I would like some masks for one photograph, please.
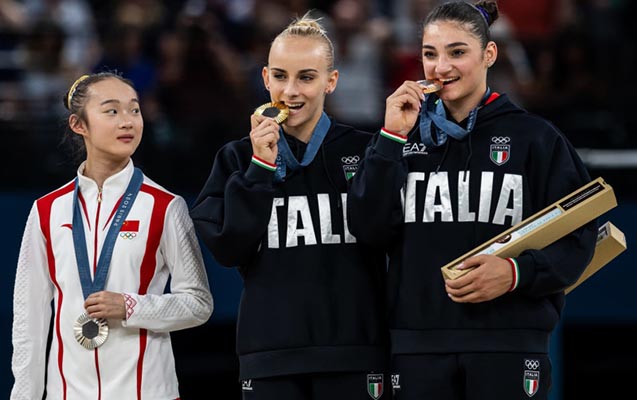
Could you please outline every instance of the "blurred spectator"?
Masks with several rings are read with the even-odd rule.
[[[490,30],[492,40],[497,44],[498,50],[498,55],[496,63],[489,70],[489,80],[491,88],[496,91],[507,94],[511,100],[523,107],[527,106],[525,97],[529,90],[533,90],[534,75],[530,61],[522,44],[516,39],[516,35],[514,29],[506,15],[501,15],[491,26]]]
[[[156,83],[156,66],[154,60],[149,59],[144,52],[145,36],[145,32],[142,26],[130,24],[123,25],[114,25],[103,41],[104,52],[102,57],[97,63],[93,69],[94,73],[104,70],[116,70],[132,81],[139,95],[142,99],[153,89]]]
[[[64,45],[62,51],[62,62],[66,68],[73,69],[72,73],[76,75],[86,72],[95,61],[98,49],[95,28],[95,22],[90,8],[86,1],[80,0],[23,0],[27,17],[31,24],[36,24],[40,21],[45,20],[54,22],[63,30],[65,37]]]
[[[332,25],[331,34],[334,42],[336,67],[340,74],[338,88],[327,100],[327,111],[343,123],[352,125],[359,129],[371,131],[376,131],[382,124],[381,118],[384,114],[384,98],[387,93],[386,86],[384,57],[391,29],[389,21],[382,17],[374,17],[370,15],[369,2],[365,0],[337,0],[331,9]]]

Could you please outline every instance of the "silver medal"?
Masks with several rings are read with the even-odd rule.
[[[86,313],[84,313],[78,317],[74,324],[74,334],[77,341],[84,347],[89,350],[95,349],[103,344],[107,340],[109,331],[107,320],[103,319],[90,318]]]

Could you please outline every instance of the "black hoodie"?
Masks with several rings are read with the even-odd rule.
[[[588,224],[542,250],[527,250],[516,258],[519,264],[519,281],[516,289],[491,301],[473,304],[455,303],[447,296],[440,268],[453,260],[591,181],[585,167],[565,137],[548,122],[517,107],[503,94],[479,110],[475,127],[469,136],[460,141],[449,137],[445,145],[429,149],[422,144],[418,127],[411,132],[405,145],[377,134],[367,151],[365,159],[351,183],[348,205],[351,230],[361,242],[390,246],[389,287],[388,296],[393,353],[514,352],[548,352],[548,336],[559,320],[564,301],[563,290],[576,281],[592,257],[596,240],[597,220]]]
[[[292,374],[337,371],[385,371],[388,354],[388,329],[385,322],[384,305],[386,258],[382,249],[367,247],[358,243],[348,230],[346,221],[347,179],[357,168],[371,135],[333,122],[315,159],[307,166],[297,171],[288,170],[284,183],[273,182],[274,173],[251,162],[253,152],[249,138],[232,142],[222,148],[216,156],[211,174],[191,212],[197,231],[218,262],[226,266],[238,266],[244,281],[237,326],[237,351],[240,362],[240,380]],[[300,160],[305,144],[285,134],[292,151]]]

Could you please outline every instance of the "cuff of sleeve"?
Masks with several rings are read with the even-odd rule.
[[[248,180],[252,182],[259,183],[272,183],[276,169],[276,165],[267,162],[255,156],[252,156],[251,162],[247,170],[245,175]]]
[[[407,137],[395,133],[382,128],[379,134],[380,136],[376,143],[374,147],[375,151],[387,158],[396,160],[400,160],[402,156],[402,152],[404,145],[407,141]]]
[[[508,290],[508,292],[512,292],[513,291],[518,287],[519,283],[519,265],[516,259],[514,258],[506,258],[506,259],[509,263],[511,267],[512,273],[512,281],[511,285]]]
[[[530,285],[534,281],[535,277],[535,262],[532,256],[528,254],[523,254],[513,259],[516,261],[518,268],[517,283],[514,289],[518,291],[523,290]]]
[[[135,308],[138,303],[136,299],[130,294],[126,293],[122,293],[125,299],[125,305],[126,311],[125,320],[127,321],[135,312]]]

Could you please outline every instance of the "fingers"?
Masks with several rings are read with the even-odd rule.
[[[420,111],[422,102],[425,98],[421,86],[413,81],[405,81],[397,90],[388,97],[386,101],[385,124],[385,128],[393,132],[406,136],[414,125]]]
[[[85,308],[89,317],[94,318],[117,319],[124,319],[125,315],[125,299],[123,294],[104,291],[91,294],[86,300],[83,307]]]
[[[254,155],[268,162],[273,163],[275,162],[278,150],[277,145],[279,138],[280,126],[271,118],[264,117],[258,125],[251,130],[250,137]]]

